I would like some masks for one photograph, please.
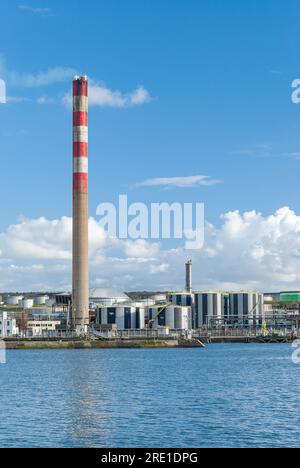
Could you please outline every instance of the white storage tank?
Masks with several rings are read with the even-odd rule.
[[[123,305],[115,304],[110,307],[99,307],[97,315],[97,323],[105,325],[112,324],[116,324],[118,329],[118,330],[137,329],[145,329],[145,312],[144,308],[140,307],[135,307],[131,305]]]
[[[246,316],[248,317],[250,326],[252,323],[253,325],[255,318],[262,319],[264,315],[264,297],[262,293],[250,292],[240,292],[236,293],[229,293],[230,303],[230,313],[234,321],[235,317],[242,319]]]
[[[23,296],[15,295],[17,296],[8,296],[6,299],[5,304],[7,305],[18,306],[20,301],[23,299]]]
[[[24,309],[29,309],[33,307],[34,303],[33,299],[27,298],[22,299],[19,303],[20,307],[22,307]]]
[[[91,303],[102,306],[108,307],[112,306],[116,304],[120,304],[125,302],[126,300],[126,298],[118,297],[105,297],[101,298],[90,298]]]
[[[34,297],[34,305],[37,306],[41,306],[46,304],[46,302],[49,298],[49,297],[45,295],[40,295],[42,296],[38,296]]]
[[[112,306],[116,304],[121,304],[128,301],[128,296],[122,293],[111,288],[94,288],[89,290],[89,298],[91,303],[97,304],[100,306],[102,305],[106,307]]]
[[[188,306],[182,306],[170,305],[166,307],[157,305],[156,306],[149,308],[149,320],[154,320],[153,327],[155,330],[159,327],[168,327],[174,330],[187,330],[192,328],[192,308]]]
[[[199,327],[210,324],[210,319],[222,319],[224,315],[224,311],[223,306],[224,302],[223,301],[222,293],[218,292],[211,292],[203,292],[195,293],[195,326]]]

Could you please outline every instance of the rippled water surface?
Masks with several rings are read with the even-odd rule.
[[[6,447],[183,447],[245,447],[249,446],[272,447],[300,447],[300,365],[293,364],[291,360],[292,347],[288,345],[225,344],[221,345],[210,345],[204,349],[112,350],[55,350],[9,351],[7,365],[0,365],[1,390],[0,405],[0,447]]]

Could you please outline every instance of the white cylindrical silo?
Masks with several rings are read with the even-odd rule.
[[[34,303],[33,299],[27,298],[25,298],[19,302],[20,307],[22,307],[24,309],[28,309],[32,308]]]
[[[174,328],[178,330],[190,330],[192,327],[192,311],[190,307],[174,307]]]
[[[135,307],[135,326],[131,328],[140,329],[145,329],[145,308],[140,306]]]
[[[195,312],[197,328],[206,325],[210,325],[212,320],[222,319],[224,314],[222,307],[222,293],[218,292],[201,292],[195,294]]]
[[[98,311],[97,318],[98,323],[105,325],[112,324],[116,324],[118,330],[124,330],[141,329],[145,328],[145,309],[142,307],[137,307],[130,304],[122,305],[116,304],[110,307],[100,307]]]
[[[23,299],[23,296],[15,295],[17,296],[10,296],[6,298],[5,304],[14,306],[18,306],[20,301]]]
[[[153,327],[155,329],[162,327],[167,327],[173,330],[177,329],[180,330],[186,330],[192,328],[192,311],[191,307],[171,305],[166,307],[160,306],[153,307],[151,311],[152,320],[154,320]],[[159,313],[160,309],[162,311]]]
[[[233,321],[237,319],[247,322],[251,325],[256,323],[256,319],[261,319],[263,315],[264,311],[263,306],[263,294],[254,292],[239,292],[237,293],[230,293],[229,297],[230,299],[230,314]]]
[[[40,295],[42,296],[38,296],[34,297],[34,305],[37,306],[45,305],[47,300],[49,299],[49,297],[45,295]]]

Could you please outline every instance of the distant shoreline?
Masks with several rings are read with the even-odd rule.
[[[54,349],[132,349],[167,348],[201,348],[205,346],[198,340],[163,340],[158,339],[154,340],[153,339],[149,340],[144,339],[145,340],[65,340],[5,340],[7,350]]]

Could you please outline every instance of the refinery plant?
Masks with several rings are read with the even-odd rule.
[[[153,293],[148,292],[122,293],[109,289],[89,289],[88,306],[88,317],[86,321],[85,337],[89,339],[138,338],[173,337],[207,339],[226,339],[252,337],[267,337],[275,334],[283,339],[290,339],[298,335],[300,320],[300,292],[264,293],[248,291],[202,291],[192,290],[192,261],[188,260],[185,265],[186,279],[185,289],[177,292]],[[0,299],[0,336],[6,338],[12,337],[29,338],[71,338],[77,335],[72,314],[72,293],[60,293],[32,295],[20,294],[5,294]]]
[[[265,295],[261,292],[245,291],[203,291],[193,290],[192,281],[192,259],[187,260],[185,267],[185,290],[175,292],[170,291],[157,293],[123,293],[89,289],[88,226],[88,76],[76,76],[73,81],[73,231],[72,254],[72,292],[41,294],[2,294],[0,310],[0,337],[47,338],[77,337],[81,339],[106,339],[111,338],[172,336],[206,338],[217,336],[221,338],[236,336],[267,336],[268,333],[293,337],[298,334],[299,326],[300,292],[290,292]]]

